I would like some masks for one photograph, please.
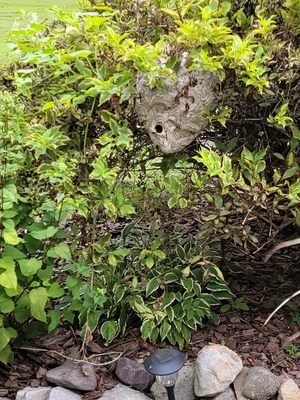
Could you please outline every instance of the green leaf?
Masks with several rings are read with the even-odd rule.
[[[220,307],[220,311],[221,313],[225,313],[229,311],[232,307],[231,304],[225,304]]]
[[[243,152],[244,156],[247,160],[252,161],[254,160],[253,154],[245,147],[244,146]]]
[[[48,228],[37,231],[30,232],[30,235],[34,238],[40,240],[46,239],[52,237],[57,233],[59,229],[58,228],[53,226],[49,226]]]
[[[295,126],[291,126],[290,128],[292,131],[293,137],[296,139],[300,140],[300,130]]]
[[[135,227],[135,223],[131,223],[127,225],[123,228],[123,229],[121,233],[121,236],[122,238],[124,242],[128,236],[134,227]]]
[[[171,328],[171,325],[166,321],[168,320],[164,320],[160,328],[160,333],[161,341],[163,341],[165,339]]]
[[[85,58],[89,56],[92,52],[89,50],[80,50],[70,53],[69,54],[70,57],[73,58]]]
[[[48,333],[55,331],[58,326],[60,322],[61,316],[62,314],[60,310],[52,310],[48,312],[48,319],[49,317],[51,321],[48,326]]]
[[[22,274],[23,275],[27,277],[36,274],[38,270],[42,267],[42,261],[35,258],[30,258],[32,259],[26,259],[18,260]]]
[[[3,257],[10,257],[16,260],[26,258],[26,255],[15,247],[10,245],[6,245],[2,254]]]
[[[146,266],[150,269],[152,268],[155,262],[152,256],[153,255],[149,255],[146,259],[145,262]]]
[[[140,329],[141,331],[142,338],[145,340],[150,337],[152,332],[155,327],[154,321],[152,320],[144,320]]]
[[[64,294],[64,290],[60,285],[58,282],[54,282],[50,287],[48,290],[48,296],[51,298],[59,298],[63,296]]]
[[[0,270],[2,269],[6,270],[4,272],[0,273],[0,286],[1,284],[4,288],[11,289],[17,289],[17,277],[15,271],[15,263],[11,257],[5,257],[1,259],[0,260]]]
[[[179,258],[183,260],[187,257],[186,256],[184,248],[179,244],[176,247],[176,252]]]
[[[146,297],[147,297],[158,289],[160,285],[160,278],[156,277],[154,277],[147,283],[146,290]]]
[[[2,362],[4,364],[12,363],[13,361],[13,352],[11,351],[11,347],[8,345],[0,351],[0,362]]]
[[[116,336],[118,331],[118,326],[116,321],[112,320],[108,321],[105,321],[102,325],[100,331],[100,332],[102,336],[108,345]]]
[[[17,231],[13,228],[5,228],[2,233],[3,235],[4,242],[10,245],[17,245],[24,240],[18,237]]]
[[[171,210],[177,203],[178,199],[176,195],[175,195],[171,197],[170,197],[168,201],[168,206]]]
[[[114,294],[115,298],[115,303],[118,304],[120,303],[124,296],[126,292],[126,287],[125,285],[121,285],[115,284],[114,288],[113,289]]]
[[[169,272],[168,274],[167,272],[164,278],[164,283],[167,284],[168,284],[178,281],[178,276],[177,274],[173,272]]]
[[[17,337],[17,331],[10,327],[6,328],[5,327],[1,327],[0,330],[0,350],[2,350],[9,344],[10,340]]]
[[[299,166],[294,166],[286,170],[283,176],[282,175],[282,180],[287,179],[295,175],[296,172],[299,171]]]
[[[162,307],[163,311],[165,309],[173,303],[176,298],[174,293],[173,292],[169,292],[164,295],[164,299],[163,302]]]
[[[0,309],[1,313],[9,313],[13,311],[15,307],[14,301],[13,301],[7,296],[3,293],[1,294],[0,295]]]
[[[64,259],[70,261],[72,260],[70,249],[67,243],[63,242],[49,249],[48,253],[47,251],[47,256],[53,258],[59,258]]]
[[[38,320],[43,322],[47,322],[47,320],[45,311],[45,307],[48,300],[48,296],[46,288],[40,287],[39,288],[33,289],[29,292],[30,307],[31,315]]]
[[[180,281],[183,287],[189,292],[191,292],[193,288],[193,279],[191,278],[182,277]]]

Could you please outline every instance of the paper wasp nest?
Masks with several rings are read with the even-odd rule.
[[[153,143],[158,146],[162,153],[166,154],[179,152],[192,142],[208,124],[208,120],[204,116],[205,107],[211,111],[216,108],[217,104],[216,96],[214,89],[219,81],[215,74],[205,71],[197,71],[189,72],[185,70],[178,73],[178,80],[174,83],[164,82],[165,89],[150,89],[147,83],[147,79],[145,75],[139,75],[137,83],[137,90],[136,111],[140,121],[145,127]]]

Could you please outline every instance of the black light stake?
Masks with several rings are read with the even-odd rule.
[[[162,349],[153,352],[144,362],[145,368],[148,372],[156,376],[156,379],[166,388],[169,400],[175,400],[174,387],[175,383],[177,379],[179,370],[182,368],[185,362],[185,355],[177,350],[173,349]]]

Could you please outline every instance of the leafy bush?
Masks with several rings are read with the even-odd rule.
[[[4,305],[0,315],[0,361],[11,361],[10,343],[17,335],[17,330],[38,321],[52,332],[62,320],[81,324],[85,341],[90,340],[93,331],[98,328],[107,343],[125,331],[128,321],[140,324],[142,337],[153,342],[166,339],[182,347],[205,318],[218,322],[213,307],[224,300],[233,305],[231,293],[217,264],[225,241],[241,246],[244,252],[257,251],[289,225],[300,223],[299,126],[298,70],[299,66],[298,33],[294,26],[298,18],[292,2],[287,1],[284,8],[275,2],[259,1],[176,1],[154,0],[139,3],[115,1],[82,2],[80,11],[70,12],[57,10],[55,23],[35,22],[11,32],[11,47],[18,60],[3,72],[0,108],[1,138],[1,224],[0,295]],[[134,103],[137,73],[146,73],[152,86],[159,86],[166,77],[174,77],[179,65],[182,52],[189,50],[189,69],[208,69],[221,77],[219,108],[208,116],[212,124],[193,145],[180,154],[161,157],[152,146],[135,116]]]

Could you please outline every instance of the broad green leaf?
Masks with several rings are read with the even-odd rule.
[[[0,351],[0,362],[2,362],[4,364],[12,363],[13,361],[13,356],[14,356],[10,346],[8,344],[6,347],[1,350]]]
[[[165,319],[162,324],[160,328],[160,333],[161,341],[163,341],[165,339],[171,328],[171,326],[166,319]]]
[[[158,289],[160,285],[160,278],[156,277],[154,277],[147,283],[146,288],[146,295],[147,297]]]
[[[292,131],[293,137],[296,139],[300,140],[300,130],[295,126],[291,126],[290,128]]]
[[[131,223],[127,225],[126,225],[123,229],[121,233],[121,236],[123,240],[124,242],[128,236],[134,227],[135,227],[136,223]]]
[[[10,327],[6,328],[5,327],[1,327],[0,330],[0,350],[2,350],[9,344],[10,340],[17,337],[17,331]]]
[[[91,51],[89,50],[80,50],[70,53],[69,54],[70,57],[75,58],[84,58],[88,57],[91,53]]]
[[[151,269],[153,266],[155,262],[152,256],[153,255],[148,255],[150,256],[146,257],[145,263],[148,268]]]
[[[2,233],[4,241],[8,244],[11,245],[17,245],[24,240],[18,237],[17,231],[13,228],[5,228]]]
[[[58,326],[59,325],[62,314],[63,313],[59,310],[53,310],[49,311],[47,317],[48,315],[48,319],[49,317],[51,321],[48,326],[48,333],[50,333],[54,331]]]
[[[49,249],[48,253],[47,251],[47,256],[53,258],[59,258],[71,261],[72,259],[71,253],[68,244],[63,242],[64,243],[59,243],[59,244]]]
[[[16,260],[26,258],[26,256],[23,252],[19,250],[15,247],[10,245],[6,245],[2,254],[3,257],[11,257]]]
[[[0,273],[0,286],[1,284],[4,288],[11,289],[17,289],[17,278],[15,270],[15,263],[11,257],[5,257],[1,259],[0,260],[0,272],[2,268],[3,270],[4,268],[4,272]]]
[[[32,259],[26,259],[18,260],[18,262],[20,266],[21,271],[24,276],[31,276],[37,273],[37,272],[42,266],[42,261],[35,258],[30,258]]]
[[[282,180],[287,179],[295,175],[295,173],[299,170],[299,166],[297,165],[298,166],[294,166],[286,170],[283,176],[282,175]]]
[[[169,306],[174,302],[176,298],[174,293],[173,292],[169,292],[164,295],[163,305],[162,303],[162,308],[163,310]]]
[[[176,252],[179,258],[183,260],[187,257],[186,256],[184,248],[179,244],[176,247]]]
[[[9,313],[13,311],[15,306],[13,301],[6,295],[3,293],[1,294],[0,295],[0,309],[1,313]]]
[[[254,160],[254,157],[250,150],[249,150],[245,147],[244,146],[243,152],[244,156],[247,160],[252,161]]]
[[[232,307],[231,304],[225,304],[220,307],[220,311],[221,313],[225,313],[229,311]]]
[[[30,232],[29,234],[34,238],[40,240],[46,239],[52,237],[56,234],[59,229],[58,228],[53,226],[49,226],[48,228],[37,231]]]
[[[142,337],[144,340],[150,337],[153,330],[155,326],[154,321],[152,320],[144,320],[142,325],[140,329],[141,331]]]
[[[48,300],[48,296],[46,288],[40,287],[39,288],[33,289],[29,292],[30,307],[31,315],[35,318],[40,321],[45,322],[47,321],[45,310],[45,307]]]
[[[108,321],[105,321],[102,325],[100,331],[100,332],[102,336],[108,345],[116,336],[118,331],[118,326],[116,321],[112,320]]]
[[[49,287],[48,292],[48,296],[51,298],[59,298],[63,296],[64,294],[64,290],[60,285],[58,282],[55,282]]]
[[[164,283],[167,284],[168,284],[178,281],[178,275],[176,273],[172,272],[168,272],[168,274],[167,272],[164,278]]]

